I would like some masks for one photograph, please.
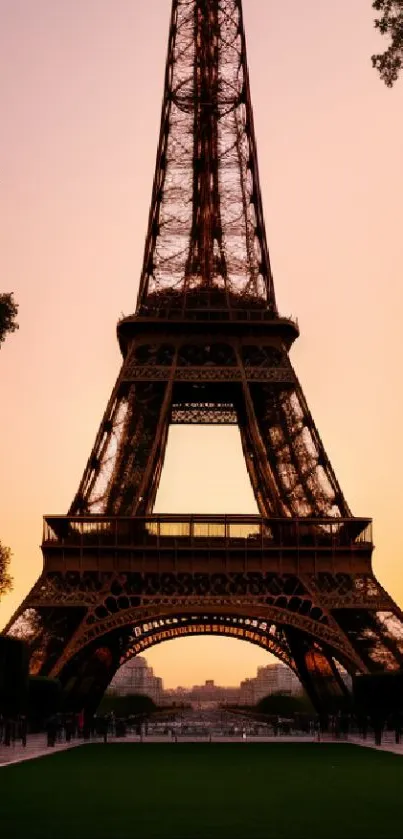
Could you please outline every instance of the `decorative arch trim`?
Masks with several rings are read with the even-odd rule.
[[[225,619],[214,616],[198,615],[189,620],[189,616],[179,616],[172,618],[163,618],[133,627],[133,638],[120,660],[120,665],[153,646],[176,638],[208,635],[225,637],[252,643],[271,653],[296,672],[296,666],[286,643],[275,634],[277,630],[274,625],[270,626],[265,622],[254,619],[231,617]]]
[[[213,598],[176,598],[165,604],[150,602],[146,605],[133,607],[116,613],[94,623],[88,623],[80,628],[65,649],[51,673],[53,677],[57,677],[67,662],[87,645],[116,629],[138,625],[142,622],[164,620],[181,615],[205,615],[207,607],[215,622],[219,623],[224,618],[234,616],[240,618],[265,622],[269,625],[283,626],[296,628],[310,635],[316,640],[326,645],[345,660],[351,662],[352,667],[361,672],[366,672],[366,667],[354,650],[346,637],[333,629],[326,623],[276,606],[232,599],[227,602],[214,602]]]

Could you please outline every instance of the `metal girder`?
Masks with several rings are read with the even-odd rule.
[[[158,154],[137,311],[146,313],[160,307],[183,309],[201,306],[201,300],[197,293],[201,288],[206,294],[206,309],[214,305],[214,291],[221,306],[238,306],[242,300],[276,311],[275,296],[264,227],[246,53],[241,0],[173,0]]]

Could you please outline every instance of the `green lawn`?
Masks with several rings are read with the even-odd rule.
[[[269,837],[366,838],[403,837],[403,757],[344,744],[208,744],[139,744],[87,745],[48,757],[0,769],[0,820],[2,836],[25,839],[137,839],[189,839],[207,837],[218,839],[250,839]]]

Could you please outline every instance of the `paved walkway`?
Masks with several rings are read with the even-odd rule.
[[[348,743],[359,746],[392,753],[403,756],[403,743],[395,744],[394,734],[389,732],[384,735],[382,745],[376,746],[372,735],[365,740],[357,736],[350,736],[346,739],[342,738],[336,739],[324,736],[318,741],[317,737],[292,735],[288,736],[255,737],[249,736],[245,740],[241,737],[212,736],[212,742],[245,742],[245,744],[252,742],[281,743],[299,742],[333,743]],[[31,759],[50,755],[91,742],[75,739],[68,743],[59,741],[54,747],[47,747],[47,738],[45,734],[28,735],[27,744],[24,748],[19,740],[9,747],[0,744],[0,767],[22,762]],[[176,743],[171,737],[166,735],[151,735],[142,739],[138,736],[129,734],[126,738],[109,737],[107,742],[116,743],[137,743],[141,742]],[[182,735],[177,738],[177,742],[210,742],[208,738]],[[101,738],[96,738],[93,742],[101,743]]]
[[[0,742],[0,768],[5,765],[17,763],[39,757],[53,754],[77,746],[82,745],[83,740],[73,740],[69,743],[64,742],[56,743],[54,747],[47,747],[47,735],[45,733],[28,735],[27,744],[24,748],[20,740],[16,741],[8,747]]]
[[[350,736],[346,742],[348,742],[363,747],[375,749],[375,750],[388,752],[403,756],[403,741],[396,745],[395,736],[393,732],[388,732],[383,735],[381,746],[377,746],[372,735],[367,737],[365,740],[360,737]]]

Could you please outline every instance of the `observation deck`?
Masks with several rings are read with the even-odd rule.
[[[214,289],[206,290],[197,289],[185,295],[168,290],[164,293],[149,295],[139,307],[137,312],[121,319],[117,326],[117,333],[122,355],[126,355],[128,344],[140,334],[149,333],[183,336],[184,331],[189,334],[219,332],[221,338],[227,335],[263,337],[277,335],[281,338],[288,350],[299,335],[298,321],[290,317],[281,317],[276,310],[263,299],[245,295],[227,294],[221,290]]]
[[[144,517],[73,516],[45,516],[42,547],[47,571],[107,571],[176,572],[259,571],[291,574],[328,572],[333,573],[371,573],[372,519],[352,518],[289,518],[264,518],[252,515],[155,515]]]
[[[128,347],[132,340],[138,336],[149,335],[164,337],[176,335],[180,337],[203,333],[211,336],[213,331],[219,333],[221,341],[227,336],[263,338],[270,336],[279,336],[288,351],[299,335],[299,329],[297,321],[283,317],[274,317],[270,312],[256,311],[236,311],[237,318],[231,318],[228,311],[212,310],[211,312],[195,310],[191,318],[188,311],[182,318],[174,312],[170,312],[167,317],[145,317],[134,315],[123,319],[118,323],[117,330],[119,345],[124,358],[127,353]]]

